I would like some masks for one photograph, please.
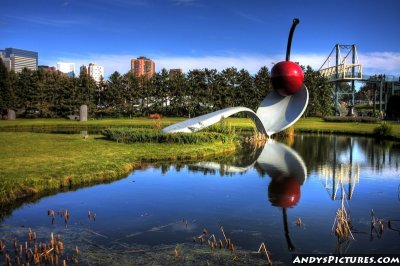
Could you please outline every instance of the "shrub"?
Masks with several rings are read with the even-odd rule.
[[[347,116],[343,117],[337,116],[329,116],[322,118],[327,122],[349,122],[368,123],[377,123],[381,120],[379,118],[373,117],[353,117]]]
[[[374,128],[373,132],[376,137],[386,137],[391,135],[392,131],[392,127],[389,123],[385,123],[385,122]]]
[[[108,139],[113,140],[118,142],[129,143],[138,143],[136,142],[145,143],[171,143],[190,144],[205,143],[220,142],[227,143],[231,141],[236,141],[236,136],[230,136],[225,134],[213,132],[180,133],[164,133],[160,131],[154,130],[145,129],[123,128],[111,128],[103,131],[102,134]]]

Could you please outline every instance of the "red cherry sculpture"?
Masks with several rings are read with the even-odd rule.
[[[289,35],[286,56],[286,60],[275,64],[271,71],[271,80],[273,89],[278,93],[283,96],[287,96],[292,95],[300,91],[303,85],[304,77],[303,71],[299,65],[295,63],[290,61],[290,56],[291,44],[293,35],[295,28],[299,22],[299,19],[294,19]]]
[[[293,62],[289,61],[283,61],[274,65],[272,69],[271,79],[273,88],[282,96],[287,96],[292,95],[298,92],[302,87],[304,79],[303,71],[299,65]]]

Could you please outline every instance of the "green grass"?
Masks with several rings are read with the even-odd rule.
[[[338,134],[350,134],[368,136],[374,136],[374,129],[380,125],[379,123],[365,123],[343,122],[326,122],[321,118],[307,118],[305,119],[300,119],[294,126],[296,132],[324,133],[328,133],[329,134],[333,133]],[[393,139],[400,140],[400,123],[392,122],[388,122],[392,127],[391,134],[386,137]]]
[[[0,131],[34,131],[38,132],[42,131],[45,132],[53,130],[57,131],[90,130],[99,132],[104,129],[112,127],[148,127],[153,128],[161,126],[162,127],[184,120],[184,118],[162,118],[159,122],[158,120],[141,117],[137,118],[136,117],[131,119],[125,118],[118,119],[118,118],[111,119],[111,118],[95,120],[95,119],[83,122],[65,119],[18,119],[9,121],[5,120],[0,120]]]
[[[180,144],[164,144],[144,143],[124,144],[106,140],[100,136],[90,135],[88,139],[84,140],[81,134],[52,134],[21,132],[0,132],[0,144],[1,148],[0,159],[0,204],[11,202],[19,198],[34,194],[55,191],[70,186],[89,184],[117,179],[131,172],[135,166],[139,166],[141,161],[151,161],[192,160],[236,150],[234,144],[210,143],[184,145]]]

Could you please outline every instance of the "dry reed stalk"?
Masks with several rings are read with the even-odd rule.
[[[374,211],[375,210],[371,209],[371,238],[372,236],[372,231],[375,231],[376,234],[379,239],[382,235],[384,230],[384,224],[383,219],[379,219],[378,217],[375,217]],[[390,227],[390,222],[389,225]]]
[[[300,217],[296,220],[296,225],[300,227],[304,225],[304,224]]]
[[[52,231],[51,236],[51,243],[50,243],[52,248],[54,248],[56,244],[54,237],[54,233]]]
[[[38,247],[36,243],[35,242],[34,247],[33,254],[34,256],[38,254]]]
[[[58,249],[61,251],[65,250],[64,249],[63,243],[60,241],[58,243]]]
[[[11,259],[8,253],[6,253],[5,256],[6,265],[9,266],[7,265],[11,265]]]
[[[225,240],[226,245],[228,245],[228,240],[224,231],[223,226],[220,227],[220,228]]]
[[[177,259],[179,256],[179,251],[177,247],[175,247],[174,254]]]
[[[33,235],[32,230],[33,229],[29,228],[28,233],[28,239],[29,241],[33,240]]]
[[[0,252],[4,252],[2,251],[4,250],[6,246],[5,243],[2,242],[4,241],[0,240]]]
[[[344,205],[344,198],[343,196],[341,206],[337,211],[334,223],[335,230],[335,234],[340,242],[347,240],[350,236],[354,241],[354,237],[351,231],[350,220],[347,212]]]
[[[233,243],[231,243],[230,248],[230,249],[234,256],[233,256],[232,260],[236,261],[238,258],[237,259],[237,254],[235,249]]]
[[[231,240],[229,239],[227,239],[227,247],[230,248],[231,244]]]
[[[272,264],[272,262],[270,258],[269,253],[264,242],[262,242],[258,251],[256,252],[259,253],[262,251],[266,258],[266,260],[268,264],[269,265],[271,266]]]
[[[209,238],[208,240],[210,241],[210,239],[214,240],[212,242],[216,247],[217,243],[217,242],[214,234],[212,234]]]

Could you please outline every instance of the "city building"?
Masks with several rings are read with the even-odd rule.
[[[83,71],[84,73],[85,74],[87,75],[88,73],[88,69],[86,65],[82,65],[80,68],[80,73],[79,71],[80,75]]]
[[[148,58],[141,56],[136,59],[132,59],[131,62],[131,70],[134,75],[139,76],[147,76],[145,77],[150,78],[154,75],[155,71],[155,63],[151,60]]]
[[[72,77],[76,76],[75,75],[75,63],[58,62],[57,65],[57,70],[63,73],[67,74],[67,76]]]
[[[169,72],[169,76],[172,77],[178,74],[182,74],[183,72],[183,70],[179,68],[177,69],[170,69]]]
[[[102,66],[91,63],[90,63],[88,68],[88,72],[89,76],[90,76],[99,84],[103,76],[104,79],[104,67]]]
[[[36,52],[25,50],[13,48],[5,48],[5,50],[0,50],[0,55],[5,65],[9,71],[13,71],[17,73],[22,71],[22,69],[26,68],[32,70],[37,70],[38,64],[38,53]]]

